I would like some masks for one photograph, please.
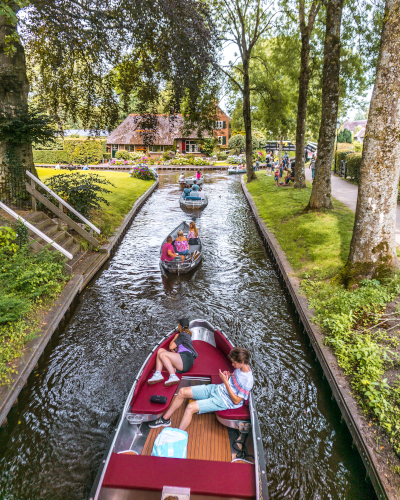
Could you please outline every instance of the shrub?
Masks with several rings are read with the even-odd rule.
[[[222,161],[226,160],[228,156],[227,153],[219,153],[221,154],[217,154],[217,160]]]
[[[347,177],[349,177],[357,183],[359,182],[360,176],[360,169],[362,157],[362,153],[350,153],[346,156],[347,166]]]
[[[47,141],[41,144],[42,143],[33,143],[33,148],[36,150],[50,150],[54,151],[59,150],[63,150],[63,139],[62,137],[58,137],[52,141]]]
[[[33,150],[33,159],[35,164],[50,164],[65,163],[65,164],[69,162],[67,152],[62,150],[58,151],[59,150]]]
[[[100,162],[105,152],[106,143],[106,139],[80,138],[68,138],[64,140],[64,151],[68,154],[68,162],[78,164],[96,164]]]
[[[353,141],[351,132],[347,129],[345,127],[345,129],[339,132],[337,139],[338,143],[350,143],[350,145]]]
[[[354,143],[354,148],[355,152],[362,152],[363,148],[363,144],[361,143],[362,142],[356,141]]]
[[[16,240],[17,236],[15,230],[8,226],[4,226],[0,228],[0,249],[10,253],[15,253],[18,249],[18,245],[16,244]]]
[[[153,170],[149,169],[147,165],[140,165],[133,167],[132,172],[131,170],[130,176],[143,180],[154,180],[156,179],[156,175]]]
[[[339,169],[341,164],[341,160],[347,161],[346,160],[347,155],[351,154],[354,152],[352,151],[336,151],[335,156],[336,154],[336,161],[337,169]]]
[[[232,149],[232,148],[245,150],[246,145],[245,144],[245,136],[243,135],[238,134],[231,137],[228,142],[228,148]],[[259,142],[257,138],[253,136],[252,139],[252,150],[256,150],[260,147]]]
[[[206,155],[211,156],[214,150],[215,145],[216,143],[216,139],[214,138],[205,138],[203,143],[202,148],[203,151]]]
[[[204,158],[200,157],[187,158],[187,155],[182,155],[178,154],[180,155],[176,155],[174,159],[170,161],[171,166],[172,165],[191,165],[202,166],[211,165],[212,163]]]
[[[104,152],[103,157],[105,160],[110,160],[111,158],[111,153],[105,153]]]
[[[97,174],[85,174],[80,172],[76,172],[71,174],[64,174],[56,175],[47,180],[46,184],[57,194],[70,204],[74,208],[84,216],[90,219],[91,210],[101,208],[100,202],[108,206],[109,202],[105,198],[100,195],[112,192],[101,186],[108,185],[115,187],[112,183],[105,178]],[[68,211],[68,215],[73,219],[77,219],[75,215]]]

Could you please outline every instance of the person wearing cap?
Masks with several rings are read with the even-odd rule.
[[[192,333],[189,328],[189,322],[188,318],[182,318],[178,320],[178,331],[174,336],[169,345],[168,350],[161,348],[157,351],[157,356],[156,361],[155,372],[152,377],[148,380],[148,384],[154,384],[165,380],[161,372],[163,367],[169,372],[169,378],[164,385],[167,386],[180,383],[180,380],[174,372],[183,373],[189,371],[198,355],[193,346],[192,337]]]

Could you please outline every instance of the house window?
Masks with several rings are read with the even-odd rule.
[[[185,147],[186,153],[199,153],[200,151],[201,146],[198,142],[194,141],[187,140],[186,143],[186,149]]]
[[[115,151],[119,150],[118,149],[118,145],[117,144],[113,144],[112,146],[112,150]]]
[[[215,123],[216,127],[214,128],[219,129],[223,129],[224,127],[224,121],[216,121]]]
[[[135,148],[134,149],[134,145],[125,145],[125,150],[130,152],[134,152]]]
[[[226,136],[218,136],[218,144],[221,145],[226,145]]]
[[[149,148],[149,152],[155,152],[153,153],[163,152],[164,150],[164,145],[150,145]]]

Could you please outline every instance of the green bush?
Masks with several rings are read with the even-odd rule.
[[[222,161],[226,160],[228,156],[227,153],[220,153],[218,154],[217,155],[217,160]]]
[[[65,163],[69,163],[68,156],[67,152],[62,150],[33,150],[33,159],[35,164],[50,164]]]
[[[110,160],[111,158],[111,153],[105,153],[104,152],[103,157],[105,160]]]
[[[361,142],[357,141],[355,141],[354,144],[355,152],[362,152],[363,148],[363,144]]]
[[[96,164],[100,162],[105,152],[106,143],[106,139],[99,139],[87,138],[83,139],[79,138],[68,138],[64,140],[64,152],[67,152],[69,162],[75,164]]]
[[[187,155],[176,155],[176,157],[172,160],[170,162],[171,165],[189,165],[202,166],[211,165],[212,163],[204,158],[200,157],[187,158]]]
[[[228,148],[238,150],[238,149],[245,150],[246,145],[245,144],[245,136],[238,134],[231,137],[228,142]],[[259,142],[257,138],[253,136],[252,139],[252,146],[253,150],[256,150],[260,147]]]
[[[205,138],[204,141],[202,148],[202,150],[206,155],[211,156],[214,150],[214,148],[216,144],[216,138]]]
[[[337,170],[339,170],[341,162],[341,160],[347,161],[346,160],[347,156],[350,154],[352,154],[352,151],[336,151],[335,156],[336,154],[336,160]]]
[[[360,176],[360,169],[362,157],[362,153],[351,153],[346,156],[347,166],[347,177],[349,177],[357,183],[359,182]]]
[[[339,132],[337,139],[338,143],[347,143],[351,144],[353,141],[351,132],[347,129],[345,127],[345,129]]]
[[[48,141],[41,144],[42,143],[33,143],[33,149],[36,150],[53,150],[51,151],[63,150],[63,139],[62,137],[58,137],[53,141]]]
[[[145,166],[139,166],[133,167],[132,171],[130,174],[131,177],[137,178],[143,180],[154,180],[156,179],[156,175],[153,170],[150,170],[147,165],[143,165]]]
[[[17,237],[16,233],[14,229],[8,226],[0,227],[0,249],[10,253],[15,253],[19,248],[16,242]]]

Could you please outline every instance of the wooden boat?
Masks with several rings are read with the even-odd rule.
[[[208,199],[204,191],[198,191],[197,193],[192,196],[186,197],[184,200],[183,193],[182,194],[180,198],[180,206],[189,209],[202,209],[206,207],[208,203]]]
[[[239,166],[233,166],[229,168],[228,169],[228,174],[240,174],[248,172],[246,168],[239,168]]]
[[[179,181],[179,183],[182,187],[186,187],[184,186],[189,185],[189,187],[193,185],[194,181],[196,181],[196,184],[200,186],[201,185],[204,183],[204,179],[202,176],[200,179],[196,179],[196,177],[192,176],[194,177],[189,177],[184,179],[184,181]]]
[[[146,383],[154,372],[157,348],[167,348],[175,332],[168,333],[151,352],[136,376],[105,457],[100,465],[89,500],[160,500],[166,498],[161,492],[168,490],[171,496],[190,488],[190,497],[182,495],[178,497],[193,500],[238,500],[245,499],[268,500],[268,489],[261,434],[254,399],[250,393],[249,404],[240,408],[193,416],[188,431],[187,459],[151,456],[154,441],[163,428],[150,429],[148,423],[165,413],[179,388],[198,384],[221,383],[218,369],[232,371],[232,365],[227,357],[233,346],[226,336],[204,320],[198,319],[189,323],[194,346],[199,355],[190,371],[179,375],[180,384],[166,387],[161,383],[150,385]],[[172,426],[177,428],[184,411],[185,402],[172,416]],[[165,396],[167,401],[164,405],[150,402],[151,395]]]
[[[183,262],[180,256],[171,261],[162,261],[160,257],[160,265],[165,271],[176,274],[182,274],[187,273],[195,269],[200,263],[202,259],[202,243],[200,238],[197,238],[198,244],[189,244],[189,254]],[[189,230],[189,224],[184,221],[170,233],[174,242],[178,235],[178,231],[181,229],[186,237]],[[162,248],[166,241],[166,237],[160,248],[160,256],[161,258]]]

